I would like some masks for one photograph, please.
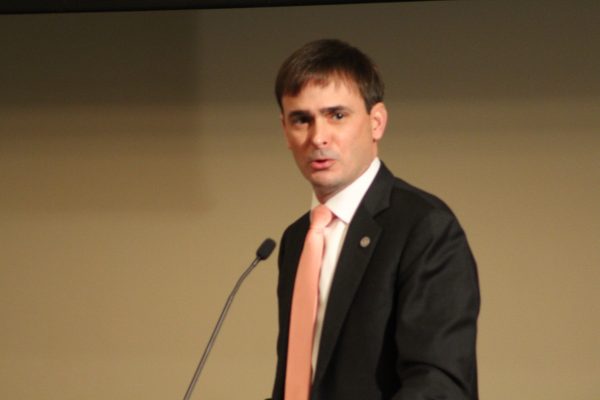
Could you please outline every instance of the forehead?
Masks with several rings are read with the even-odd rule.
[[[356,83],[351,80],[340,78],[330,78],[326,80],[321,79],[308,81],[300,90],[297,95],[284,95],[282,99],[282,104],[285,111],[290,111],[290,108],[296,109],[299,108],[317,108],[324,107],[357,105],[359,103],[364,104],[361,94]]]

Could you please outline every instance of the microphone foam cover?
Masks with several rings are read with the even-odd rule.
[[[276,245],[275,241],[270,238],[266,238],[262,243],[257,250],[256,255],[260,260],[265,260],[270,256]]]

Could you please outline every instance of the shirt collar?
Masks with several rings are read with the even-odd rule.
[[[326,201],[325,205],[331,210],[336,217],[345,223],[349,224],[361,201],[374,179],[381,165],[380,159],[376,157],[364,173],[353,182],[345,188]],[[320,204],[313,191],[311,209]]]

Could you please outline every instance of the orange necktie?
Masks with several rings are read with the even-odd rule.
[[[285,390],[285,400],[308,400],[310,390],[312,373],[311,366],[314,330],[318,301],[319,276],[324,252],[324,229],[331,221],[333,216],[330,210],[324,205],[319,205],[312,212],[312,219],[310,228],[307,234],[298,266],[294,288],[290,320]]]

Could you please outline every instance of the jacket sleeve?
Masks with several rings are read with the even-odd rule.
[[[449,210],[435,209],[428,213],[413,228],[403,253],[397,283],[395,344],[397,349],[396,371],[400,384],[399,388],[392,398],[396,400],[422,400],[429,399],[474,400],[478,398],[476,368],[476,323],[479,310],[480,298],[476,266],[463,231],[453,214]]]

